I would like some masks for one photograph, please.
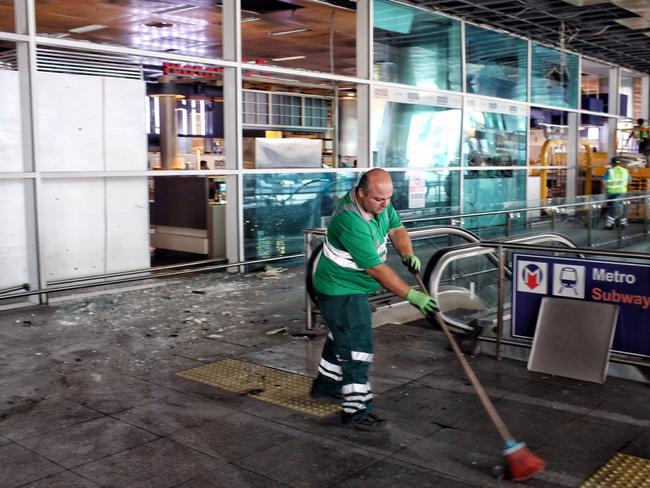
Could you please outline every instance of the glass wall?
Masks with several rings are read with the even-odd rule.
[[[242,10],[242,61],[253,64],[272,65],[352,76],[356,75],[356,14],[354,10],[327,5],[326,2],[252,2],[250,7],[242,1],[242,8],[251,10]]]
[[[244,197],[244,242],[246,259],[254,259],[302,252],[304,242],[303,229],[321,226],[322,219],[327,218],[331,215],[338,202],[358,181],[358,172],[326,173],[293,173],[278,174],[247,174],[243,175]]]
[[[387,0],[373,0],[374,14],[373,22],[374,48],[374,62],[373,79],[380,81],[402,83],[423,88],[452,90],[461,90],[461,58],[460,23],[456,20],[429,12],[394,3]]]
[[[4,96],[0,111],[0,194],[5,232],[0,243],[0,264],[12,270],[0,286],[28,280],[34,284],[115,271],[216,258],[230,261],[302,252],[302,229],[321,225],[366,166],[388,168],[396,186],[393,202],[402,218],[423,226],[427,218],[537,204],[540,199],[587,191],[586,174],[567,167],[569,120],[579,122],[580,162],[586,169],[617,149],[637,150],[629,131],[646,98],[643,75],[622,69],[620,87],[610,86],[612,66],[585,59],[578,74],[579,56],[465,23],[465,45],[461,44],[462,21],[429,10],[386,0],[372,0],[372,75],[356,79],[358,60],[355,2],[304,0],[297,2],[241,2],[241,13],[232,12],[233,2],[110,2],[86,4],[32,0],[0,3],[0,91]],[[35,8],[36,37],[16,45],[15,5]],[[505,222],[490,217],[465,221],[466,227],[484,230]],[[35,77],[17,65],[29,49],[37,54]],[[241,39],[223,39],[223,25],[233,26],[241,20]],[[607,113],[612,100],[620,100],[620,114]],[[234,41],[241,41],[243,55],[237,60]],[[615,125],[620,129],[615,143],[609,131]],[[586,185],[579,187],[573,179],[583,176]],[[32,92],[39,105],[29,108]],[[40,256],[33,246],[41,241]]]
[[[458,166],[460,159],[460,145],[461,111],[460,109],[401,103],[375,97],[372,109],[372,156],[374,165],[379,167],[428,168]]]
[[[6,0],[0,3],[0,31],[7,32],[16,32],[15,24],[14,1],[13,0]]]
[[[166,52],[210,58],[222,58],[222,27],[223,20],[221,6],[213,3],[190,4],[178,1],[168,2],[106,2],[76,3],[73,8],[69,3],[36,1],[36,29],[39,35],[61,39],[69,39],[89,41],[95,43],[120,45],[152,51]]]
[[[526,170],[465,170],[464,174],[463,187],[463,213],[469,213],[499,211],[510,208],[515,209],[525,206],[526,200]],[[463,227],[480,233],[484,237],[489,236],[490,228],[494,226],[506,224],[506,217],[503,213],[499,215],[475,217],[465,219]]]
[[[531,167],[530,176],[537,179],[528,192],[529,198],[535,201],[549,197],[561,197],[565,195],[567,186],[566,175],[566,169],[560,168],[545,169],[550,166],[567,166],[567,144],[569,132],[568,112],[543,108],[531,107],[529,124],[530,128],[529,163]]]
[[[631,118],[635,121],[642,117],[642,77],[638,74],[625,70],[621,70],[620,101],[620,115]]]
[[[502,166],[506,167],[526,165],[527,133],[527,117],[496,113],[465,110],[464,117],[463,164],[467,166]],[[503,170],[508,173],[512,170]]]
[[[606,65],[589,60],[583,58],[582,63],[581,83],[580,87],[581,93],[581,109],[587,111],[608,113],[609,109],[609,96],[610,90],[609,83],[611,67]]]
[[[467,25],[465,31],[466,53],[466,93],[474,93],[482,95],[522,101],[527,101],[528,42],[515,37]]]
[[[284,76],[280,78],[262,73],[250,74],[243,80],[243,130],[244,168],[249,169],[292,168],[314,168],[355,167],[358,153],[357,143],[356,84],[297,76]]]
[[[394,207],[398,212],[402,219],[449,215],[449,209],[459,201],[460,189],[460,172],[444,169],[436,169],[428,172],[412,171],[392,171],[391,175],[394,186],[394,192],[391,200]]]
[[[579,76],[578,69],[578,56],[568,53],[533,43],[532,48],[531,71],[531,103],[577,109],[578,105]]]

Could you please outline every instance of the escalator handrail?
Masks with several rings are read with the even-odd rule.
[[[432,297],[437,298],[440,280],[442,275],[449,263],[457,260],[459,255],[467,255],[465,257],[470,257],[482,255],[486,255],[491,262],[498,266],[498,258],[495,253],[495,249],[491,247],[485,247],[480,244],[463,244],[442,249],[435,253],[427,264],[424,275],[424,281],[428,286]],[[567,248],[577,248],[576,244],[570,239],[560,234],[552,233],[540,233],[521,236],[506,237],[498,242],[512,244],[535,244],[548,241],[563,243]],[[458,332],[468,332],[472,330],[471,326],[446,316],[442,310],[440,315],[449,327]],[[508,279],[512,278],[511,268],[506,264],[505,274]]]
[[[412,240],[422,239],[447,235],[454,235],[464,239],[470,243],[479,243],[480,239],[476,234],[460,227],[452,226],[436,226],[434,227],[424,227],[409,230],[409,235]],[[318,261],[322,248],[322,243],[315,246],[307,258],[307,266],[305,279],[307,292],[313,303],[317,303],[312,279],[314,271],[314,267]],[[326,229],[305,229],[304,232],[322,236],[326,235]]]

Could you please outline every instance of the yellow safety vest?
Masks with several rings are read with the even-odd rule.
[[[608,169],[607,188],[607,193],[612,194],[619,194],[627,192],[627,186],[629,177],[629,173],[626,169],[619,166]]]

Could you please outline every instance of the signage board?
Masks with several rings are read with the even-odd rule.
[[[620,307],[616,331],[611,351],[646,357],[650,357],[650,265],[630,264],[614,261],[590,260],[514,254],[513,259],[512,336],[524,338],[533,338],[541,300],[546,296],[558,297],[595,302],[610,303]]]

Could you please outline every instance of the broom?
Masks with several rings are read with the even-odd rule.
[[[445,335],[464,370],[491,421],[505,443],[503,453],[505,466],[508,470],[510,478],[514,481],[523,481],[534,477],[546,467],[546,462],[530,451],[523,442],[517,442],[510,433],[463,354],[447,326],[436,311],[433,316]],[[428,295],[428,291],[417,271],[414,275],[421,291]]]

